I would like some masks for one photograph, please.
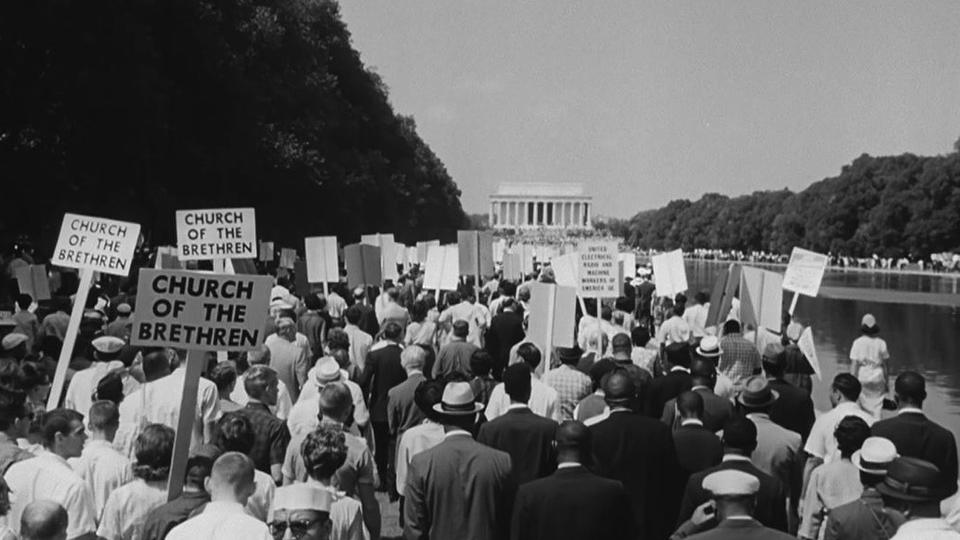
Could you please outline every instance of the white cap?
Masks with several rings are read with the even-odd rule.
[[[300,483],[276,488],[273,499],[273,509],[298,510],[314,510],[329,513],[334,499],[333,493],[320,486],[304,483]]]
[[[21,333],[16,332],[12,332],[3,337],[2,342],[2,346],[3,350],[8,351],[13,349],[20,345],[28,340],[27,336]]]
[[[712,493],[715,497],[732,496],[744,496],[753,495],[758,492],[760,485],[758,478],[750,474],[736,470],[722,470],[711,474],[705,477],[702,483],[702,488]]]
[[[112,336],[100,336],[90,342],[96,351],[102,354],[114,354],[119,352],[124,347],[125,343],[122,339]]]

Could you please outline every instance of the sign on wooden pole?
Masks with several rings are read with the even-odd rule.
[[[259,260],[263,262],[269,262],[273,261],[274,257],[274,242],[259,242]]]
[[[750,267],[742,267],[740,280],[741,320],[743,324],[752,323],[758,328],[765,328],[776,331],[780,330],[782,315],[782,305],[783,299],[782,276],[778,273]]]
[[[16,277],[20,293],[30,295],[34,301],[42,301],[51,299],[49,279],[45,265],[29,265],[16,268]]]
[[[720,323],[730,312],[733,300],[740,282],[740,275],[741,269],[740,265],[732,264],[717,276],[711,296],[711,300],[706,323],[706,327],[717,327]]]
[[[822,380],[822,375],[814,340],[814,336],[811,327],[807,327],[803,331],[797,343],[798,347],[810,364],[818,380]]]
[[[620,294],[618,260],[618,246],[616,242],[587,242],[580,245],[579,258],[579,295],[586,298],[617,298]]]
[[[459,272],[463,275],[475,276],[477,286],[479,288],[482,276],[489,276],[493,274],[494,266],[493,262],[492,233],[485,231],[458,231],[458,242]]]
[[[176,498],[181,492],[195,419],[198,386],[204,363],[204,351],[242,351],[255,349],[263,342],[272,280],[269,276],[227,275],[181,271],[142,269],[138,281],[138,308],[131,332],[131,344],[139,346],[175,347],[188,350],[184,388],[181,399],[170,474],[168,480],[168,501]]]
[[[305,245],[306,278],[309,283],[322,283],[326,289],[328,283],[335,283],[339,281],[339,256],[336,236],[325,236],[323,237],[308,237],[304,239]]]
[[[682,252],[681,250],[675,250],[673,251],[653,256],[652,259],[653,270],[657,296],[673,298],[677,293],[686,293],[688,286]]]
[[[553,284],[534,283],[529,286],[531,291],[530,302],[530,316],[527,337],[532,342],[541,350],[545,359],[538,367],[538,373],[542,373],[549,367],[554,347],[572,347],[574,343],[576,289],[572,287],[561,286]]]
[[[508,252],[503,255],[502,270],[504,279],[511,280],[522,280],[523,272],[520,261],[520,253]]]
[[[428,256],[428,252],[431,248],[440,246],[440,240],[431,240],[429,241],[421,241],[416,243],[417,255],[416,260],[421,264],[425,264]]]
[[[434,290],[438,294],[440,290],[456,291],[459,280],[459,251],[457,245],[448,245],[446,246],[435,246],[430,249],[427,256],[424,277],[423,288]]]
[[[352,288],[363,285],[378,285],[382,283],[381,260],[380,248],[363,244],[353,244],[344,247],[344,258],[348,281],[348,286]]]
[[[58,406],[63,389],[67,369],[71,360],[86,301],[93,279],[93,273],[97,271],[122,276],[128,276],[140,231],[140,224],[66,213],[62,223],[59,237],[51,261],[53,265],[79,269],[79,284],[63,344],[48,398],[47,410],[53,410]]]
[[[291,248],[281,248],[281,252],[279,264],[278,266],[290,270],[294,269],[296,261],[296,250]]]
[[[396,281],[399,277],[396,264],[398,246],[392,233],[376,233],[378,234],[364,235],[361,236],[361,244],[376,246],[380,248],[381,260],[381,270],[382,280],[391,280]]]
[[[794,293],[789,310],[790,315],[794,314],[799,294],[811,297],[817,297],[829,258],[825,255],[795,247],[792,252],[783,281],[783,288]]]
[[[229,258],[256,258],[258,246],[256,236],[255,210],[251,208],[180,210],[176,211],[176,216],[179,259],[183,261],[188,260],[213,260]]]

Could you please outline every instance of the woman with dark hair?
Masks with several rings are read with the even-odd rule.
[[[51,379],[46,369],[40,362],[34,361],[25,361],[20,365],[18,386],[26,395],[26,405],[33,419],[37,419],[46,409],[46,402],[50,391]]]
[[[172,458],[175,433],[170,427],[160,424],[147,425],[136,439],[135,452],[136,461],[133,467],[134,480],[111,493],[106,503],[96,536],[108,540],[140,540],[147,515],[154,509],[167,502],[167,484]]]
[[[434,337],[436,333],[436,322],[428,320],[429,308],[428,303],[424,300],[419,300],[414,302],[410,309],[410,322],[407,327],[404,342],[407,345],[419,345],[432,348],[434,345]]]
[[[851,361],[850,373],[859,379],[862,389],[859,400],[860,406],[879,421],[885,395],[888,389],[886,364],[889,359],[889,354],[886,342],[878,336],[879,332],[879,327],[873,315],[865,314],[861,322],[861,335],[852,344],[849,357]]]

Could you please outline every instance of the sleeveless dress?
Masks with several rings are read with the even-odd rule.
[[[880,419],[884,396],[887,391],[887,382],[884,376],[884,364],[889,358],[886,342],[881,337],[863,335],[853,342],[850,353],[850,361],[857,361],[859,365],[856,375],[862,386],[862,390],[859,400],[861,407],[876,419]]]

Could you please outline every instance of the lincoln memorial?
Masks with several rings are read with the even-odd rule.
[[[560,183],[508,183],[499,185],[496,193],[490,196],[490,211],[489,222],[492,228],[515,228],[519,229],[544,227],[551,228],[591,228],[592,198],[584,194],[584,190],[582,184]]]

